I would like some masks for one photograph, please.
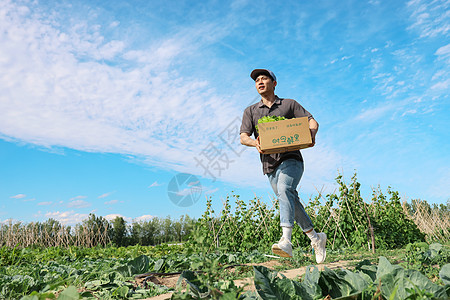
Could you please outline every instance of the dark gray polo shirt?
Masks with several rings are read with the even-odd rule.
[[[283,99],[275,95],[276,99],[273,105],[269,108],[261,101],[246,108],[243,115],[240,133],[247,133],[251,135],[253,134],[256,139],[259,135],[255,127],[258,123],[259,119],[264,116],[282,116],[288,119],[302,117],[307,117],[312,120],[313,116],[296,101],[292,99]],[[264,174],[272,173],[282,161],[292,158],[303,161],[300,151],[298,150],[283,153],[267,154],[260,154]]]

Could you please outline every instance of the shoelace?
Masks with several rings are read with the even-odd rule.
[[[291,246],[292,244],[292,242],[287,239],[282,237],[279,241],[278,244],[282,243],[282,241],[284,241],[290,244]]]
[[[313,240],[311,244],[313,245],[314,249],[315,248],[320,246],[320,239],[318,239],[317,242],[313,242]]]

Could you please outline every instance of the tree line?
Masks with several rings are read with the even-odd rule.
[[[185,215],[177,219],[173,219],[169,216],[165,218],[154,217],[150,220],[140,221],[135,220],[129,223],[121,217],[117,217],[110,221],[103,217],[93,214],[89,214],[88,218],[73,226],[68,226],[63,224],[57,220],[51,218],[43,222],[35,222],[25,223],[18,221],[9,221],[0,225],[0,247],[4,246],[9,247],[27,247],[31,246],[56,247],[65,247],[74,246],[89,247],[113,245],[119,247],[133,245],[149,246],[172,242],[176,243],[186,241],[192,230],[197,220]]]
[[[194,227],[197,220],[186,215],[185,215],[176,220],[172,220],[170,216],[163,218],[153,217],[152,219],[145,221],[135,221],[128,225],[126,221],[121,217],[117,217],[110,222],[111,226],[110,233],[112,243],[117,246],[140,245],[146,246],[172,242],[176,243],[186,241]]]

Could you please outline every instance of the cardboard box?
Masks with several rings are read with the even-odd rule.
[[[280,153],[308,148],[312,142],[311,134],[309,128],[308,117],[302,117],[272,122],[262,123],[258,124],[259,136],[261,149],[264,154]]]

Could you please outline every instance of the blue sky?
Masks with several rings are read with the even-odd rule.
[[[0,220],[40,221],[53,218],[67,224],[78,223],[90,213],[111,218],[119,214],[129,221],[186,214],[199,218],[205,208],[206,197],[211,197],[219,209],[225,196],[235,193],[248,200],[256,196],[270,202],[273,195],[262,173],[257,150],[239,145],[236,133],[244,108],[260,99],[248,74],[255,68],[270,68],[278,77],[277,96],[297,99],[320,123],[316,147],[302,151],[306,167],[299,191],[304,203],[319,190],[332,193],[336,188],[334,179],[340,172],[348,182],[355,170],[363,187],[363,195],[369,202],[372,188],[379,186],[384,191],[390,186],[406,200],[424,199],[432,203],[446,203],[450,196],[450,100],[450,0],[376,1],[258,1],[119,1],[0,1]],[[193,205],[183,207],[171,202],[168,191],[170,181],[180,173],[192,174],[196,181],[179,186],[179,195],[186,195],[194,185],[198,187]]]

